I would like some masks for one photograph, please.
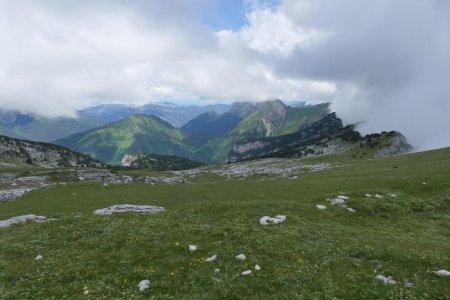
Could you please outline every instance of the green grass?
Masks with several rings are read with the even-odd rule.
[[[87,298],[82,295],[84,287],[88,288],[92,299],[376,299],[449,299],[449,278],[440,278],[430,272],[450,268],[449,247],[450,153],[448,149],[385,159],[350,161],[342,157],[335,157],[343,166],[324,171],[311,173],[294,180],[229,180],[209,175],[196,178],[194,185],[150,186],[136,184],[102,187],[97,183],[75,183],[32,192],[13,202],[0,203],[0,220],[27,213],[42,214],[59,220],[40,224],[31,223],[0,230],[0,299],[70,299]],[[145,216],[132,215],[94,216],[93,210],[120,203],[160,205],[166,208],[166,212]],[[342,208],[329,205],[325,200],[338,194],[350,195],[349,205],[358,212],[352,214]],[[263,226],[257,222],[262,215],[286,214],[287,219],[283,224]],[[400,284],[387,287],[373,277],[379,274],[393,277]],[[148,277],[152,286],[142,294],[137,291],[137,284]],[[258,263],[263,269],[246,278],[239,274],[251,268]],[[234,258],[238,253],[246,253],[248,260],[241,263]],[[365,193],[385,195],[383,199],[367,199]],[[205,263],[204,259],[215,254],[219,255],[217,262]],[[189,244],[198,244],[199,250],[191,254],[187,249]],[[315,208],[315,204],[326,204],[328,209],[322,211]],[[415,284],[410,289],[402,282],[407,279]],[[43,261],[33,261],[38,254],[45,256]],[[396,198],[387,197],[390,192],[398,194]],[[214,268],[222,269],[220,273],[213,274]],[[321,161],[333,159],[322,156]]]

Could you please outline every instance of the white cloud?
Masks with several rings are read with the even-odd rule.
[[[77,109],[96,102],[119,102],[137,103],[160,100],[187,99],[209,102],[254,101],[276,98],[287,100],[299,99],[332,101],[332,106],[346,122],[365,121],[359,128],[365,132],[393,129],[403,131],[415,145],[424,148],[450,145],[450,127],[448,121],[450,86],[447,82],[450,75],[450,2],[441,0],[378,0],[348,0],[344,2],[325,0],[289,0],[277,1],[246,0],[248,24],[238,30],[225,29],[217,32],[201,23],[201,13],[216,0],[168,0],[164,1],[76,0],[59,1],[51,0],[0,0],[0,107],[40,113],[47,116],[70,115]]]
[[[310,47],[327,39],[331,34],[314,28],[304,28],[296,25],[285,14],[266,8],[265,9],[253,11],[248,14],[248,18],[249,24],[240,30],[239,35],[247,44],[251,48],[264,53],[276,52],[284,56],[288,56],[295,48],[301,48]]]
[[[288,20],[275,14],[263,25],[266,10],[249,13],[250,25],[240,32],[225,31],[215,32],[196,23],[198,10],[191,8],[196,5],[200,7],[209,1],[191,1],[188,6],[185,1],[170,1],[166,4],[143,1],[100,1],[95,3],[88,1],[66,1],[66,5],[56,1],[23,1],[0,0],[0,44],[4,45],[0,59],[0,107],[34,112],[48,116],[73,114],[76,109],[95,102],[112,102],[116,101],[133,103],[171,99],[203,99],[208,101],[263,100],[271,98],[302,99],[331,97],[330,87],[325,85],[317,85],[316,81],[290,79],[277,76],[253,48],[270,38],[271,32],[258,42],[258,31],[264,31],[264,26],[271,22],[281,30]],[[309,31],[301,32],[292,28],[292,35],[286,30],[286,36],[277,38],[273,46],[284,53],[309,39]],[[174,3],[179,8],[175,12]]]

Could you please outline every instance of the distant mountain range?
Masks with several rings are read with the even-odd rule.
[[[411,148],[400,133],[394,132],[370,135],[363,137],[350,126],[343,126],[342,121],[333,113],[329,113],[329,104],[307,105],[299,103],[297,107],[285,105],[280,99],[262,102],[237,102],[230,106],[224,105],[215,105],[203,107],[193,106],[179,106],[167,103],[147,105],[137,108],[120,105],[100,105],[79,112],[79,117],[74,119],[66,118],[47,119],[30,114],[24,114],[9,111],[0,113],[0,133],[27,138],[46,140],[54,138],[54,143],[88,155],[107,164],[120,165],[124,156],[138,152],[148,162],[153,161],[155,155],[164,155],[169,157],[159,157],[161,162],[175,164],[174,156],[209,164],[218,164],[265,157],[301,157],[343,152],[359,147],[362,154],[357,154],[362,157],[383,156],[408,152]],[[166,119],[176,120],[181,126],[175,126]],[[159,116],[149,115],[152,111],[157,112]],[[180,160],[180,165],[185,165],[187,161]],[[193,117],[187,123],[183,122],[189,117]]]
[[[240,102],[233,104],[227,112],[220,114],[211,111],[201,114],[180,128],[175,127],[157,117],[140,114],[134,115],[113,123],[81,133],[75,134],[54,142],[56,143],[90,155],[109,164],[119,164],[125,154],[136,152],[144,152],[156,154],[175,155],[206,163],[222,163],[227,161],[229,152],[233,149],[233,145],[245,138],[256,138],[277,136],[292,133],[319,120],[328,113],[328,104],[299,107],[293,107],[287,106],[279,100],[256,103]]]
[[[73,134],[86,131],[109,123],[118,121],[135,114],[154,115],[178,127],[183,125],[199,115],[207,111],[211,111],[220,114],[228,110],[231,105],[219,104],[203,106],[182,106],[170,103],[155,103],[137,107],[118,104],[104,104],[91,107],[77,112],[77,117],[73,118],[65,117],[51,118],[47,118],[33,114],[10,110],[0,110],[0,133],[12,137],[36,141],[50,142]]]
[[[72,134],[88,130],[106,124],[97,116],[87,112],[78,112],[78,117],[76,118],[61,117],[55,118],[47,118],[36,115],[23,113],[16,111],[0,111],[0,134],[23,139],[38,141],[49,142],[62,137]]]
[[[131,106],[123,104],[102,104],[85,109],[84,112],[93,114],[100,118],[100,120],[106,124],[118,121],[135,114],[154,115],[170,123],[174,126],[179,127],[185,124],[200,114],[207,112],[214,112],[218,114],[221,114],[229,110],[230,105],[224,104],[217,104],[202,106],[191,105],[189,106],[182,106],[175,104],[166,102],[164,103],[154,103],[141,106]]]

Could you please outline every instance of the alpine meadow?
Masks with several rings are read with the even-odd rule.
[[[393,299],[450,299],[450,84],[450,2],[437,0],[397,1],[348,0],[344,2],[321,0],[241,0],[93,1],[0,0],[0,195],[0,299]]]

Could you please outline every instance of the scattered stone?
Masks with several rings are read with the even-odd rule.
[[[394,197],[395,199],[396,195],[397,194],[392,193],[389,193],[390,198],[391,197]]]
[[[343,205],[345,204],[345,200],[344,199],[336,198],[331,200],[330,199],[330,204],[333,205]]]
[[[197,246],[195,245],[189,245],[189,251],[193,252],[197,250]]]
[[[146,214],[151,214],[163,211],[165,210],[164,207],[153,206],[145,205],[135,205],[124,204],[120,205],[114,205],[110,207],[96,210],[95,209],[94,214],[101,215],[111,215],[114,213],[120,213],[133,212],[141,215]]]
[[[246,256],[244,254],[240,254],[236,256],[236,259],[243,261],[246,260]]]
[[[243,274],[241,275],[245,276],[249,275],[253,272],[251,270],[247,270],[241,273]]]
[[[209,173],[227,177],[241,178],[245,178],[256,175],[261,175],[282,178],[294,178],[299,173],[313,172],[331,168],[333,165],[328,163],[316,164],[305,164],[298,161],[279,159],[264,159],[255,161],[236,163],[224,166],[219,169],[207,170],[206,173]]]
[[[369,198],[373,197],[372,196],[371,194],[367,194],[366,192],[365,196]]]
[[[182,176],[161,177],[155,177],[147,176],[143,178],[143,183],[152,185],[163,184],[169,185],[190,183],[186,177]]]
[[[205,260],[205,262],[211,262],[216,260],[217,259],[217,255],[214,255],[210,257]]]
[[[86,289],[83,293],[83,295],[87,296],[88,294],[89,296],[89,291],[87,290]]]
[[[435,274],[441,277],[446,277],[450,276],[450,272],[446,270],[441,270],[433,272]]]
[[[376,194],[375,197],[380,199],[384,197],[382,195]]]
[[[286,220],[286,216],[282,215],[278,215],[274,217],[265,216],[261,217],[260,221],[259,221],[261,225],[277,224],[282,222]]]
[[[382,275],[377,275],[375,278],[379,280],[384,281],[382,282],[386,285],[393,285],[397,283],[396,281],[391,278],[393,277],[386,277]]]
[[[11,218],[6,220],[0,221],[0,228],[6,228],[16,224],[23,223],[28,222],[26,221],[43,222],[48,220],[46,217],[42,216],[37,216],[33,214],[28,214],[30,215],[25,215],[14,217]]]
[[[326,208],[326,206],[322,205],[316,205],[317,208],[321,210],[327,209]]]
[[[35,260],[38,261],[43,259],[43,256],[41,255],[39,255],[35,257]]]
[[[1,190],[0,191],[0,202],[8,201],[13,200],[24,195],[26,193],[31,191],[33,189],[29,188],[21,188],[17,189]]]
[[[342,195],[338,195],[337,199],[338,197],[338,199],[347,200],[349,199],[349,197]]]
[[[261,269],[261,268],[257,263],[254,268],[256,271],[260,271]]]
[[[220,273],[220,269],[216,268],[214,269],[214,273]]]
[[[138,284],[139,292],[142,292],[150,287],[150,280],[146,279],[144,280],[143,280]]]
[[[428,183],[424,182],[421,184],[425,185]]]
[[[347,207],[347,209],[348,211],[353,213],[356,212],[353,208],[349,207]]]

